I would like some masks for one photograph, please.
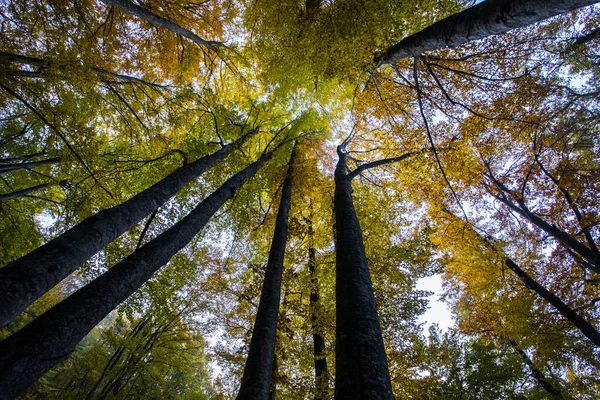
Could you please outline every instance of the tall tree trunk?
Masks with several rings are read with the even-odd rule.
[[[234,193],[242,184],[256,173],[263,163],[272,157],[273,152],[264,154],[256,161],[229,179],[196,207],[189,214],[166,231],[136,251],[105,273],[69,297],[58,304],[16,333],[0,343],[0,400],[9,399],[21,394],[38,378],[69,355],[86,334],[115,308],[132,294],[160,268],[164,265],[200,231],[212,216]]]
[[[533,377],[538,383],[542,387],[551,395],[553,399],[558,400],[562,400],[563,398],[561,391],[555,387],[545,376],[542,371],[535,366],[533,362],[530,358],[525,352],[525,351],[518,347],[517,343],[513,341],[508,342],[513,348],[515,352],[523,361],[527,365],[531,372]]]
[[[154,25],[171,31],[177,34],[187,38],[198,44],[203,46],[210,50],[215,51],[217,46],[222,45],[222,43],[215,41],[208,41],[199,37],[199,36],[185,28],[156,14],[127,0],[101,0],[108,4],[123,10],[139,18],[147,21]]]
[[[361,228],[353,205],[351,179],[348,175],[347,156],[342,145],[337,148],[339,159],[335,172],[335,188],[334,203],[336,222],[336,369],[335,399],[393,399],[391,384],[387,361],[368,264],[366,258]]]
[[[313,350],[314,364],[315,386],[315,400],[322,400],[328,398],[328,376],[327,359],[323,353],[325,349],[325,341],[322,334],[323,328],[318,321],[320,292],[318,279],[316,271],[317,264],[316,261],[316,249],[314,241],[314,232],[312,218],[308,222],[308,244],[309,246],[308,263],[311,280],[310,307],[311,313],[311,322],[313,334]]]
[[[564,317],[574,325],[589,339],[597,346],[600,346],[600,333],[596,328],[583,318],[574,310],[565,303],[559,298],[532,278],[513,261],[509,258],[506,258],[505,263],[521,280],[525,285],[547,301]]]
[[[50,182],[48,183],[42,184],[16,191],[10,193],[0,194],[0,201],[5,201],[16,198],[22,197],[30,193],[43,189],[59,184],[59,182]]]
[[[235,142],[224,146],[216,152],[177,169],[159,182],[118,206],[101,211],[83,221],[48,243],[0,269],[0,327],[7,325],[32,303],[78,268],[87,260],[159,207],[191,181],[199,176],[207,169],[224,158],[251,136],[255,132],[250,132]]]
[[[287,174],[284,183],[272,241],[255,322],[249,350],[237,399],[268,399],[269,395],[279,310],[282,275],[288,228],[288,219],[291,201],[292,179],[292,171],[295,158],[295,146],[290,158]]]
[[[507,32],[513,29],[533,24],[557,15],[596,3],[599,0],[486,0],[467,9],[443,19],[408,37],[395,44],[375,60],[378,67],[385,64],[392,64],[398,60],[412,56],[417,56],[425,52],[442,48],[453,48],[470,41],[481,39],[490,36]]]
[[[9,164],[0,164],[0,174],[21,170],[29,168],[33,168],[44,165],[55,164],[61,161],[61,157],[54,157],[48,159],[36,161],[23,162],[19,163]]]

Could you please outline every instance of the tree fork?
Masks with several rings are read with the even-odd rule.
[[[579,8],[597,3],[599,0],[486,0],[463,11],[445,18],[406,38],[395,44],[375,60],[377,67],[387,64],[392,64],[401,59],[412,56],[417,56],[428,51],[444,48],[452,48],[457,47],[467,42],[507,32],[513,29],[533,24],[544,20]]]
[[[78,343],[104,318],[122,302],[128,298],[174,255],[191,241],[213,215],[234,193],[242,184],[256,173],[263,164],[273,156],[273,151],[264,154],[256,161],[230,178],[197,206],[185,217],[163,233],[127,257],[108,271],[55,306],[19,331],[0,343],[0,400],[11,399],[21,394],[37,379],[72,353]]]
[[[339,159],[335,172],[335,186],[334,205],[336,221],[336,363],[335,399],[393,399],[390,376],[387,361],[370,274],[364,247],[361,230],[352,199],[352,177],[348,176],[347,156],[342,143],[337,150]]]
[[[32,303],[78,268],[87,260],[159,207],[186,185],[199,176],[214,164],[222,160],[235,149],[240,147],[256,130],[246,134],[237,141],[224,146],[220,150],[179,168],[154,185],[119,205],[102,211],[88,218],[46,244],[0,269],[0,327],[7,325]]]
[[[237,399],[262,399],[267,400],[269,397],[274,355],[279,308],[282,276],[288,229],[288,219],[291,202],[292,180],[293,165],[295,160],[295,145],[290,158],[288,170],[284,183],[266,270],[262,288],[260,300],[240,388]]]

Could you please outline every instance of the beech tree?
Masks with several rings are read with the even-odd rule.
[[[592,398],[597,390],[600,286],[598,241],[600,237],[598,129],[600,12],[593,1],[363,1],[246,1],[94,0],[58,2],[7,2],[0,16],[0,265],[0,398],[32,397],[297,398]],[[423,318],[431,292],[418,288],[422,278],[436,275],[443,279],[442,299],[451,307],[456,324],[445,332],[434,326],[426,333]]]

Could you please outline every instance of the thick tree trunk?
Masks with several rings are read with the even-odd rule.
[[[216,152],[177,169],[159,182],[120,205],[104,210],[88,218],[48,243],[0,269],[0,327],[5,326],[34,301],[78,268],[91,257],[163,204],[181,189],[211,166],[223,159],[253,134],[249,133],[234,143],[226,145]]]
[[[287,174],[284,183],[272,241],[255,322],[249,350],[237,399],[256,399],[267,400],[269,396],[277,326],[279,312],[281,285],[286,243],[287,243],[288,219],[291,201],[292,179],[292,172],[295,155],[295,148],[291,156]]]
[[[320,295],[318,278],[316,272],[316,248],[314,242],[314,233],[312,220],[308,220],[308,239],[309,251],[308,264],[311,277],[311,291],[310,298],[311,320],[313,335],[313,350],[314,364],[315,386],[315,400],[322,400],[328,397],[327,393],[328,389],[328,377],[327,360],[323,353],[325,349],[325,341],[322,333],[323,327],[319,326],[318,317],[318,312]]]
[[[50,187],[59,184],[58,182],[52,182],[48,183],[42,184],[36,186],[16,191],[10,193],[0,194],[0,201],[6,201],[12,199],[22,197],[30,193]]]
[[[221,43],[217,41],[208,41],[199,37],[198,35],[154,13],[127,0],[101,0],[114,7],[116,7],[139,18],[150,22],[152,25],[166,29],[191,40],[196,43],[214,51]]]
[[[510,344],[513,348],[515,352],[523,361],[527,365],[531,372],[533,377],[538,383],[542,387],[551,395],[553,399],[558,400],[562,400],[563,398],[561,391],[555,387],[545,376],[542,371],[535,366],[533,362],[527,354],[522,349],[518,347],[517,343],[511,340]]]
[[[185,217],[159,236],[136,251],[105,273],[55,306],[21,330],[0,343],[0,400],[9,399],[21,394],[37,379],[51,368],[70,355],[78,343],[109,313],[132,294],[160,268],[164,265],[200,231],[212,216],[234,193],[244,182],[256,173],[263,163],[272,157],[273,152],[263,154],[258,160],[232,177],[203,201]]]
[[[335,399],[393,399],[391,384],[387,361],[368,264],[366,258],[361,228],[353,205],[351,179],[348,175],[346,162],[347,157],[341,145],[338,149],[339,160],[335,172],[335,192],[334,203],[336,222],[336,365]]]
[[[557,15],[596,3],[599,0],[486,0],[474,6],[441,20],[395,44],[384,53],[376,59],[377,66],[392,64],[398,60],[412,56],[417,56],[425,52],[442,48],[453,48],[470,41],[481,39],[490,36],[507,32],[513,29],[533,24]]]
[[[506,258],[505,263],[521,280],[525,285],[547,301],[564,317],[574,325],[589,339],[597,346],[600,346],[600,332],[593,326],[559,298],[532,278],[513,261],[509,258]]]
[[[0,164],[0,174],[21,170],[29,168],[34,168],[39,166],[59,163],[61,159],[60,157],[54,157],[48,159],[36,161],[25,162],[10,164]]]

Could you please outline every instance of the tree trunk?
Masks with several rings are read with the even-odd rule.
[[[530,210],[522,199],[517,199],[517,205],[505,195],[503,187],[497,185],[503,192],[499,195],[495,195],[490,191],[495,198],[539,228],[555,239],[564,246],[580,256],[587,261],[586,266],[595,272],[600,273],[600,257],[597,252],[597,248],[591,248],[582,243],[576,238],[564,231],[560,229],[555,225],[547,222],[535,214]],[[592,238],[591,244],[595,245]]]
[[[101,211],[83,221],[48,243],[0,269],[0,327],[7,325],[32,303],[78,268],[87,260],[164,203],[186,185],[215,163],[219,162],[251,136],[251,131],[236,142],[226,145],[216,152],[177,169],[159,182],[120,205]]]
[[[600,332],[596,329],[576,312],[559,298],[536,281],[533,279],[512,260],[510,258],[506,258],[505,263],[521,280],[525,285],[547,301],[564,317],[574,325],[589,339],[597,346],[600,346]]]
[[[48,183],[42,184],[36,186],[16,191],[10,193],[0,194],[0,201],[5,201],[16,198],[22,197],[30,193],[53,186],[59,184],[58,182],[52,182]]]
[[[563,398],[561,391],[553,386],[551,382],[545,377],[542,371],[535,366],[533,362],[530,358],[523,350],[519,348],[516,342],[510,341],[509,343],[517,354],[529,368],[534,378],[538,383],[541,386],[551,395],[553,399],[558,400],[562,400]]]
[[[154,13],[127,0],[101,0],[112,6],[116,7],[139,18],[147,21],[153,25],[159,27],[166,29],[191,40],[197,44],[206,47],[207,49],[215,51],[217,46],[222,45],[222,43],[215,41],[208,41],[199,37],[198,35]]]
[[[335,186],[334,205],[336,221],[336,369],[335,399],[393,399],[391,384],[387,361],[368,264],[366,258],[360,225],[353,205],[351,179],[348,175],[346,162],[347,157],[341,145],[337,150],[339,158],[335,172]]]
[[[11,172],[28,168],[33,168],[44,165],[53,164],[60,162],[61,158],[59,157],[56,157],[43,160],[26,162],[10,164],[0,164],[0,174]]]
[[[322,400],[328,398],[328,376],[327,359],[323,353],[325,349],[325,341],[321,332],[323,332],[323,327],[319,326],[318,317],[319,309],[318,311],[320,295],[318,278],[316,272],[316,250],[314,242],[314,233],[312,220],[308,220],[308,237],[309,253],[308,264],[311,277],[311,291],[310,298],[311,320],[313,335],[313,350],[314,364],[315,386],[315,395],[314,400]]]
[[[292,171],[295,158],[295,147],[292,152],[286,177],[284,183],[272,241],[255,322],[249,350],[237,399],[262,399],[267,400],[269,396],[276,337],[277,324],[279,311],[281,286],[284,259],[287,240],[288,220],[291,201],[292,179]]]
[[[442,48],[453,48],[470,41],[481,39],[490,36],[507,32],[513,29],[533,24],[557,15],[596,3],[599,0],[486,0],[463,11],[445,18],[406,38],[395,44],[375,60],[378,67],[385,64],[392,64],[398,60],[412,56],[417,56],[425,52]]]
[[[69,297],[58,304],[16,333],[0,343],[0,400],[9,399],[21,394],[37,379],[69,355],[80,341],[109,313],[132,294],[156,272],[160,267],[164,265],[200,231],[212,216],[234,193],[244,182],[255,174],[265,161],[271,158],[273,152],[264,154],[255,162],[229,179],[195,208],[185,217],[159,236],[136,251],[105,273]]]

